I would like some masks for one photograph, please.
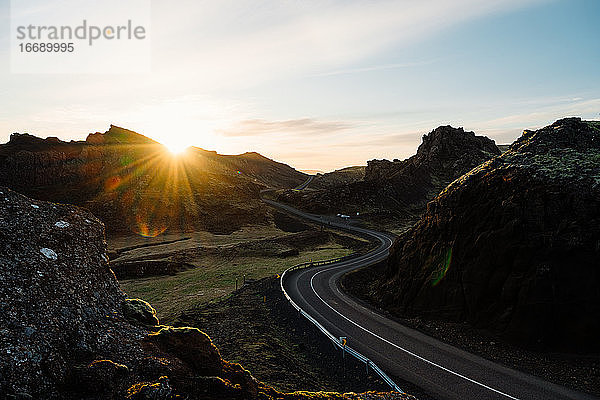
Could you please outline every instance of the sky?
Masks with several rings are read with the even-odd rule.
[[[111,74],[28,74],[10,73],[10,1],[0,0],[0,143],[5,143],[13,131],[82,141],[89,133],[106,131],[110,124],[126,127],[170,145],[193,145],[228,155],[254,151],[302,170],[328,171],[352,165],[365,165],[369,159],[404,159],[415,153],[423,135],[441,125],[453,125],[490,137],[500,144],[512,143],[524,130],[545,126],[564,116],[600,119],[600,0],[399,0],[395,1],[321,0],[273,0],[151,1],[151,24],[148,31],[152,62],[147,71]],[[18,0],[41,5],[55,0]]]

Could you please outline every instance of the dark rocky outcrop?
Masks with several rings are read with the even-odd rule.
[[[137,343],[145,334],[145,330],[128,322],[120,311],[124,297],[108,264],[102,224],[89,212],[72,207],[32,200],[5,188],[0,188],[0,327],[0,393],[9,394],[27,393],[35,398],[56,396],[60,389],[68,386],[71,378],[80,368],[106,370],[93,364],[97,360],[110,359],[119,364],[132,365],[134,359],[143,358],[143,352]]]
[[[12,134],[9,142],[0,146],[0,184],[37,199],[57,202],[72,203],[88,208],[105,223],[109,234],[137,233],[146,236],[155,236],[168,229],[177,231],[206,230],[216,233],[229,233],[247,224],[268,223],[269,215],[259,197],[260,191],[268,187],[277,188],[295,187],[306,180],[306,175],[286,165],[274,161],[253,152],[234,156],[223,155],[197,148],[190,148],[183,156],[175,157],[160,144],[138,133],[112,125],[107,132],[90,134],[85,141],[64,142],[54,138],[43,139],[27,134]]]
[[[586,352],[600,351],[600,238],[600,124],[570,117],[536,131],[526,131],[504,154],[485,163],[456,180],[428,205],[427,211],[417,224],[398,242],[391,255],[386,275],[379,280],[370,298],[398,315],[415,315],[469,322],[497,333],[514,343],[535,349]]]
[[[463,128],[454,128],[450,126],[440,126],[428,134],[423,136],[423,140],[415,155],[404,161],[395,160],[391,162],[386,160],[373,160],[369,162],[365,172],[365,180],[369,181],[373,180],[384,181],[391,179],[396,175],[407,175],[411,172],[416,172],[420,170],[427,170],[438,179],[443,181],[459,176],[488,159],[501,153],[493,141],[485,136],[477,136],[472,132],[465,132]]]
[[[366,166],[352,166],[325,173],[317,173],[310,184],[309,187],[313,189],[324,189],[349,184],[363,180],[365,176]]]
[[[282,399],[406,399],[410,397],[398,394],[359,395],[297,393],[283,394],[255,380],[250,373],[237,364],[225,361],[207,335],[195,328],[159,326],[151,306],[139,300],[126,299],[109,267],[102,223],[89,212],[80,208],[30,199],[4,187],[0,189],[0,397],[11,399],[160,399],[191,398],[198,399]]]
[[[365,218],[370,218],[380,222],[390,219],[395,220],[410,220],[422,212],[427,201],[432,198],[450,182],[485,161],[501,153],[493,141],[483,136],[477,136],[472,132],[466,132],[461,128],[456,129],[449,126],[441,126],[424,136],[416,155],[402,161],[370,160],[364,172],[364,180],[338,185],[323,190],[298,192],[288,191],[280,195],[280,199],[310,211],[322,213],[343,213],[352,215],[358,212]]]

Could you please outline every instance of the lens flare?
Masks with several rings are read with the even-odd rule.
[[[187,150],[189,146],[186,144],[179,142],[172,142],[167,144],[166,145],[166,146],[170,152],[174,155],[179,155],[183,153]]]
[[[438,285],[443,279],[446,275],[450,267],[452,258],[452,249],[451,247],[443,254],[442,252],[440,263],[438,264],[439,268],[433,273],[432,282],[432,286]]]
[[[137,228],[138,229],[134,232],[143,237],[147,237],[151,238],[156,237],[165,232],[168,227],[163,225],[158,225],[152,226],[147,223],[144,217],[136,216]]]
[[[105,180],[105,189],[108,193],[109,192],[113,191],[119,187],[121,183],[121,178],[118,176],[113,176]]]
[[[124,138],[122,143],[111,145],[108,161],[94,163],[94,170],[90,171],[100,189],[95,202],[101,205],[110,214],[127,218],[124,222],[130,230],[143,237],[156,237],[171,229],[184,231],[194,228],[200,212],[195,194],[207,179],[201,172],[204,164],[191,151],[184,156],[175,156],[162,145],[155,142],[150,144],[133,142],[128,142]],[[189,180],[193,176],[193,183]]]

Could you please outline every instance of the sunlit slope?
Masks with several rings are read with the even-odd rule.
[[[159,234],[167,229],[186,230],[200,229],[223,233],[230,232],[246,224],[263,222],[267,211],[260,203],[259,194],[261,189],[295,187],[306,179],[307,175],[255,153],[230,156],[193,147],[176,156],[159,143],[130,130],[112,126],[107,132],[91,134],[85,141],[63,142],[55,138],[41,139],[30,135],[12,134],[9,142],[0,146],[0,183],[32,197],[58,202],[78,204],[89,208],[105,222],[109,233],[130,231],[151,236]]]

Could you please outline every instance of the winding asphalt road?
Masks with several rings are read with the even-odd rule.
[[[296,186],[295,190],[302,190],[306,188],[311,183],[314,178],[314,175],[310,175],[307,179],[307,180],[297,187]]]
[[[469,353],[399,324],[373,310],[358,303],[339,289],[338,281],[346,272],[362,267],[372,265],[387,258],[394,239],[390,235],[349,225],[337,219],[302,212],[289,206],[268,200],[263,200],[269,204],[290,213],[309,220],[377,239],[381,243],[375,250],[355,258],[324,266],[292,271],[284,282],[285,289],[294,302],[337,337],[346,336],[349,345],[373,361],[390,376],[410,382],[422,389],[424,393],[436,399],[464,400],[469,399],[530,400],[579,399],[591,400],[597,398],[562,387],[521,372],[507,368]]]

